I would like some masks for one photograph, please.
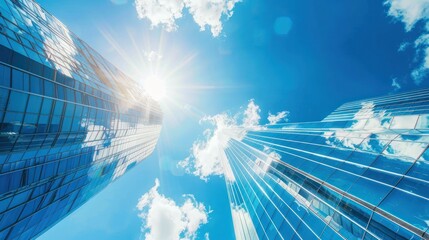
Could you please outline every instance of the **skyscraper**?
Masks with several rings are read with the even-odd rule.
[[[226,181],[231,207],[235,231],[237,239],[429,239],[429,213],[429,104],[429,89],[354,102],[344,104],[320,122],[291,123],[247,129],[243,133],[231,138],[225,150]]]
[[[29,239],[39,235],[76,209],[110,183],[152,153],[157,142],[161,128],[162,115],[158,103],[148,97],[138,83],[129,78],[102,57],[89,46],[66,28],[60,21],[48,13],[32,0],[0,0],[0,239]]]

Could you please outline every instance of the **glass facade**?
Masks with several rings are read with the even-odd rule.
[[[110,183],[153,152],[161,130],[162,115],[159,105],[146,94],[139,84],[126,76],[71,32],[58,20],[48,13],[32,0],[0,0],[0,239],[30,239],[39,235],[80,206]]]
[[[226,180],[236,235],[238,239],[429,239],[429,89],[413,92],[353,102],[344,104],[320,122],[291,123],[262,127],[258,129],[247,129],[244,137],[237,137],[230,140],[224,152],[227,174]]]

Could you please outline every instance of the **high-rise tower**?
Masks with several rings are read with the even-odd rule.
[[[245,134],[231,138],[225,150],[227,184],[236,236],[241,239],[429,239],[429,213],[429,89],[348,103],[343,105],[320,122],[290,123],[245,130]]]
[[[110,183],[149,155],[154,150],[161,128],[162,115],[159,105],[144,93],[140,86],[121,72],[71,32],[57,19],[48,13],[32,0],[0,0],[0,239],[29,239],[39,235],[60,220],[76,209]]]

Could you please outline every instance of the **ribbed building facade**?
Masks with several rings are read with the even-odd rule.
[[[243,137],[232,138],[224,152],[228,168],[227,186],[237,239],[429,239],[429,149],[429,89],[413,92],[371,99],[344,104],[320,122],[291,123],[248,129]]]
[[[32,0],[0,0],[0,239],[30,239],[38,236],[84,203],[114,180],[151,154],[155,147],[161,130],[162,114],[158,103],[148,97],[138,83],[129,78],[102,57],[89,46],[72,33],[57,19],[48,13]]]

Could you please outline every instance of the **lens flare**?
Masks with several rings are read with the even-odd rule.
[[[144,87],[149,95],[154,99],[158,101],[159,101],[165,98],[167,94],[165,82],[163,79],[156,76],[152,76],[144,81]]]

